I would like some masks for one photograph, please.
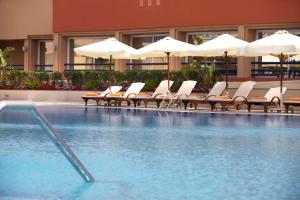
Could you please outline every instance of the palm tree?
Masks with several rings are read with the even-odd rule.
[[[15,50],[15,48],[13,47],[7,47],[3,49],[0,49],[0,78],[1,82],[3,80],[4,72],[7,68],[7,60],[10,53],[11,52]]]

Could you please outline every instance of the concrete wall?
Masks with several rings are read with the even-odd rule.
[[[0,0],[0,37],[2,40],[17,39],[25,39],[29,35],[45,35],[52,34],[52,0]]]

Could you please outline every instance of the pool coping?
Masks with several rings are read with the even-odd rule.
[[[59,107],[79,107],[89,109],[87,108],[108,109],[114,109],[135,110],[144,110],[155,111],[168,112],[189,113],[198,113],[213,114],[244,115],[258,115],[283,116],[291,116],[300,117],[300,113],[289,113],[281,112],[279,113],[275,112],[271,112],[265,113],[261,110],[252,110],[255,112],[250,112],[250,114],[247,110],[243,110],[235,111],[237,110],[221,111],[211,111],[207,109],[203,108],[200,108],[196,110],[192,109],[186,110],[173,108],[165,109],[152,108],[138,107],[128,107],[102,106],[93,106],[89,105],[87,106],[79,104],[64,104],[54,103],[52,104],[48,102],[47,103],[43,102],[36,102],[36,106],[41,107],[46,107],[50,106]]]
[[[275,112],[271,112],[265,113],[261,110],[252,110],[255,112],[250,112],[250,113],[246,110],[242,110],[236,111],[238,110],[218,111],[211,111],[206,108],[198,108],[197,110],[191,109],[185,110],[181,109],[171,108],[165,109],[167,108],[160,109],[156,108],[134,107],[126,107],[104,106],[92,106],[90,105],[86,106],[81,104],[75,103],[62,103],[54,102],[56,103],[50,102],[42,102],[22,101],[1,101],[0,104],[0,112],[2,111],[4,107],[9,106],[30,106],[34,105],[38,107],[74,107],[89,108],[114,109],[135,110],[145,110],[154,111],[167,112],[188,113],[194,113],[215,114],[236,115],[251,115],[278,116],[291,116],[300,117],[300,113],[289,113],[281,112],[279,113]]]

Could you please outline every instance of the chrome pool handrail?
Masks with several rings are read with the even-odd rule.
[[[28,107],[32,108],[32,113],[35,118],[39,123],[46,131],[50,137],[51,139],[67,159],[80,175],[86,182],[94,182],[94,178],[84,166],[82,163],[71,149],[65,142],[59,132],[53,128],[53,127],[49,121],[44,114],[39,111],[38,108],[33,105],[24,105],[24,107]],[[9,106],[9,104],[7,105],[1,105],[0,108],[0,112],[1,110],[2,112],[5,107]],[[20,104],[16,105],[19,106],[23,106]]]

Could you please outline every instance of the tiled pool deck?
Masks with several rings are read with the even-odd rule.
[[[149,104],[149,105],[148,109],[142,106],[140,107],[126,106],[126,104],[122,104],[122,106],[120,107],[100,105],[99,108],[110,108],[131,109],[152,110],[170,111],[173,112],[185,112],[206,113],[212,113],[233,114],[239,114],[266,115],[285,115],[300,116],[300,109],[295,107],[293,115],[291,112],[287,113],[285,111],[279,112],[280,113],[274,111],[272,112],[264,113],[262,108],[258,107],[258,110],[254,109],[249,113],[244,107],[240,110],[236,110],[232,107],[227,111],[221,111],[223,110],[219,109],[216,111],[211,112],[209,105],[205,104],[200,105],[196,110],[193,108],[189,108],[186,110],[182,108],[172,108],[166,109],[164,108],[160,109],[156,108],[154,104]],[[38,106],[61,106],[82,107],[90,108],[98,107],[94,104],[96,103],[91,103],[87,106],[85,106],[83,102],[33,102]]]

